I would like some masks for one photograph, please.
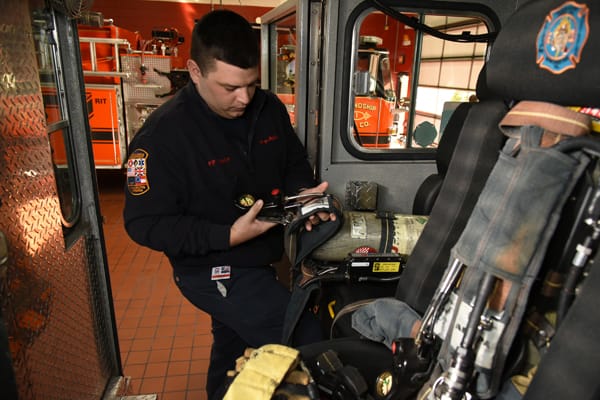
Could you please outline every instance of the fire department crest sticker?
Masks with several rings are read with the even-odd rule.
[[[588,22],[589,8],[584,4],[579,4],[572,1],[568,1],[553,10],[547,15],[543,24],[538,34],[536,46],[537,48],[536,61],[540,68],[546,69],[554,74],[560,74],[567,70],[575,68],[580,59],[583,48],[585,46],[589,32],[589,26]]]
[[[149,191],[150,188],[147,176],[147,162],[148,154],[145,150],[139,149],[134,150],[128,158],[127,167],[127,184],[129,192],[133,195],[141,195]]]

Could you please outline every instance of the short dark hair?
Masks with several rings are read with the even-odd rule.
[[[222,9],[209,12],[196,22],[192,35],[191,50],[190,56],[199,66],[203,74],[212,69],[215,59],[244,69],[258,66],[259,60],[259,44],[254,30],[246,19],[233,11]]]

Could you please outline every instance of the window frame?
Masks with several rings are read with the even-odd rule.
[[[344,34],[349,40],[345,41],[345,46],[343,50],[343,59],[348,61],[344,66],[342,73],[342,81],[346,83],[348,89],[342,92],[341,104],[345,104],[341,114],[340,137],[343,148],[351,155],[361,160],[386,160],[390,161],[409,160],[431,160],[435,158],[436,148],[362,148],[351,138],[354,122],[354,97],[352,80],[359,42],[361,25],[368,14],[379,10],[391,18],[392,16],[377,8],[376,4],[367,1],[362,3],[351,12],[347,21]],[[426,15],[443,15],[461,17],[477,18],[487,26],[488,32],[496,32],[499,28],[499,22],[486,6],[463,8],[459,3],[457,9],[411,6],[394,7],[395,11],[403,13],[418,14],[421,23]],[[416,28],[415,37],[414,59],[409,80],[409,86],[411,91],[409,112],[407,114],[407,132],[413,132],[416,113],[416,100],[418,95],[419,77],[421,66],[421,55],[424,33]],[[491,46],[491,42],[486,51],[486,56]]]

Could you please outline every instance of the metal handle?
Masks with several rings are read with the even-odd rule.
[[[0,232],[0,278],[3,278],[6,272],[7,267],[8,255],[8,242],[7,242],[5,234],[1,231]]]
[[[435,321],[440,311],[446,302],[453,286],[456,283],[462,269],[463,265],[458,259],[454,259],[451,264],[446,270],[430,304],[429,305],[422,319],[422,323],[421,328],[417,334],[415,341],[419,346],[427,341],[432,341],[434,336],[433,332]]]

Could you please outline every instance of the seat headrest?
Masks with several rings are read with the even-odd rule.
[[[494,97],[494,94],[491,92],[487,83],[487,68],[486,64],[484,64],[478,76],[476,84],[476,95],[479,100],[484,100],[489,99]]]
[[[595,0],[574,1],[564,0],[533,0],[524,5],[513,14],[502,28],[492,47],[486,71],[486,83],[490,90],[496,95],[509,100],[533,100],[550,102],[567,106],[581,106],[600,107],[600,75],[599,71],[600,55],[600,8]]]

